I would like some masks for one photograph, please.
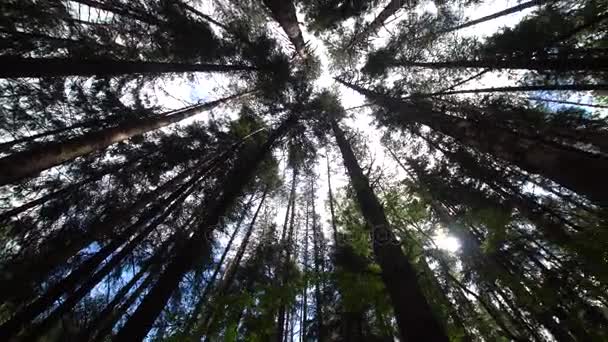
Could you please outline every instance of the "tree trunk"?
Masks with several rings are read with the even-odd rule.
[[[84,59],[72,57],[66,58],[23,58],[8,56],[0,56],[0,78],[32,78],[78,76],[116,76],[126,74],[151,74],[197,72],[212,72],[229,73],[239,71],[257,71],[255,67],[240,65],[194,64],[163,62],[130,61],[114,60],[98,58],[94,59]]]
[[[255,193],[253,193],[245,205],[234,230],[217,264],[211,277],[207,283],[197,303],[188,320],[184,329],[186,331],[190,331],[198,319],[203,306],[207,300],[207,296],[214,285],[226,257],[231,248],[235,238],[240,229],[249,209],[250,204],[253,200]]]
[[[263,0],[264,3],[271,12],[273,17],[281,26],[293,45],[297,53],[301,56],[305,56],[305,42],[301,31],[299,27],[298,20],[296,14],[296,9],[292,1],[293,0]]]
[[[97,342],[107,341],[106,336],[110,335],[114,326],[119,320],[135,302],[154,280],[158,275],[151,271],[144,281],[138,287],[129,297],[128,299],[108,316],[107,319],[102,322],[96,332],[96,336],[92,341]],[[159,269],[154,271],[161,271]]]
[[[115,293],[113,298],[96,317],[81,333],[77,341],[90,341],[97,335],[96,333],[101,331],[104,325],[108,323],[115,312],[117,307],[124,298],[146,273],[151,270],[150,274],[158,268],[163,258],[171,247],[170,245],[173,243],[177,235],[173,235],[170,239],[166,240],[159,248],[154,255],[147,259],[145,263],[140,268],[136,274],[119,290]]]
[[[581,106],[593,108],[608,109],[608,106],[584,103],[569,101],[542,98],[538,97],[527,97],[525,98],[532,101],[543,102],[547,102],[563,104],[577,106]]]
[[[327,156],[326,154],[327,167],[328,187],[328,192],[330,208],[331,220],[332,229],[333,233],[334,245],[337,249],[338,243],[338,235],[335,217],[335,212],[333,196],[331,185],[331,173],[328,154]]]
[[[322,235],[316,219],[317,217],[315,207],[315,185],[314,178],[311,178],[311,195],[310,199],[311,207],[311,213],[312,223],[311,223],[313,234],[313,244],[316,279],[315,286],[315,316],[317,323],[317,332],[318,340],[321,342],[325,340],[324,306],[321,287],[322,283],[321,279],[324,271],[322,266],[323,260],[323,254],[321,245]]]
[[[546,2],[551,2],[546,0],[534,0],[525,2],[498,12],[473,20],[464,23],[444,30],[439,31],[436,35],[448,33],[456,31],[461,29],[479,24],[488,21],[507,15],[521,11],[525,9],[530,8],[535,6],[539,6]]]
[[[69,139],[65,141],[47,143],[0,159],[0,185],[17,182],[29,176],[34,176],[42,171],[76,158],[107,147],[113,144],[180,121],[198,114],[205,110],[211,109],[232,99],[242,96],[244,94],[238,94],[229,97],[203,104],[167,115],[149,118],[128,120],[115,127],[105,129],[100,131],[87,133],[79,137]]]
[[[389,64],[393,66],[410,67],[419,67],[435,69],[452,68],[487,68],[495,70],[504,69],[517,69],[561,72],[566,71],[604,71],[608,70],[608,58],[600,57],[568,58],[543,58],[535,59],[514,57],[502,60],[498,59],[459,60],[440,62],[419,62],[403,60],[395,61]]]
[[[296,117],[292,116],[286,120],[274,131],[270,135],[266,143],[254,153],[242,154],[235,166],[227,176],[225,184],[222,184],[222,193],[216,201],[211,204],[199,228],[170,262],[168,266],[160,276],[158,281],[146,296],[133,314],[117,334],[114,341],[119,342],[139,341],[143,339],[159,314],[164,307],[184,275],[191,267],[201,253],[202,248],[209,248],[206,237],[209,232],[217,225],[221,217],[231,207],[246,185],[253,179],[258,165],[263,161],[279,138],[285,135],[296,122]]]
[[[383,26],[387,19],[393,15],[397,12],[403,7],[407,4],[411,7],[409,3],[414,0],[391,0],[388,4],[375,18],[372,22],[365,27],[363,31],[353,37],[345,49],[350,49],[354,45],[358,44],[369,36],[374,34]]]
[[[511,163],[531,173],[536,173],[548,178],[584,196],[601,206],[608,206],[608,182],[603,181],[608,171],[608,160],[600,156],[578,150],[563,148],[539,142],[508,131],[486,122],[477,122],[453,116],[442,114],[420,104],[412,105],[366,90],[360,87],[344,83],[346,85],[364,94],[377,103],[388,109],[395,117],[389,119],[400,125],[416,122],[426,125],[433,129],[453,138],[463,144]]]
[[[282,239],[281,241],[284,248],[284,253],[281,268],[281,274],[278,280],[281,287],[287,286],[288,278],[286,271],[291,258],[293,230],[294,227],[296,191],[298,170],[294,164],[290,197],[291,209],[291,214],[289,217],[289,204],[287,209],[285,224],[283,228]],[[285,337],[284,335],[285,331],[284,329],[287,322],[285,315],[286,315],[286,305],[282,298],[278,312],[277,327],[277,342],[282,342]],[[287,218],[290,217],[289,230],[287,234],[287,240],[285,240],[285,234],[287,226]]]
[[[409,262],[401,249],[400,244],[391,230],[383,208],[370,187],[369,182],[363,173],[349,144],[335,120],[331,120],[333,131],[343,156],[344,162],[357,196],[357,200],[372,237],[374,255],[382,271],[381,275],[392,302],[402,341],[449,341],[442,325],[437,321],[418,284],[416,271]]]
[[[308,316],[307,308],[308,310],[308,298],[307,294],[308,284],[307,276],[308,272],[308,251],[309,229],[309,215],[308,206],[307,204],[306,213],[305,230],[304,239],[303,262],[303,269],[302,271],[305,276],[304,279],[303,291],[302,298],[303,296],[302,311],[302,316],[300,329],[301,331],[301,337],[300,342],[306,342],[307,315]]]
[[[551,85],[529,86],[498,87],[494,88],[481,88],[464,90],[446,91],[431,93],[425,93],[413,94],[408,98],[416,98],[418,99],[442,95],[468,94],[481,93],[492,93],[515,92],[525,92],[548,91],[587,91],[608,90],[608,84],[574,84],[570,85]]]

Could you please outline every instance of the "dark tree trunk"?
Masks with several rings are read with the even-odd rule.
[[[190,331],[195,323],[197,322],[203,306],[207,302],[207,297],[214,285],[226,257],[231,248],[235,238],[240,229],[249,209],[250,204],[253,200],[255,193],[253,193],[245,205],[234,230],[218,262],[210,279],[205,285],[205,287],[197,303],[188,320],[184,329],[186,331]]]
[[[608,170],[608,160],[600,156],[578,150],[564,148],[530,139],[501,128],[490,123],[473,121],[439,113],[420,103],[413,105],[378,94],[344,82],[344,84],[364,94],[378,104],[390,110],[397,125],[404,125],[414,122],[420,123],[455,139],[461,143],[516,165],[522,169],[532,173],[536,173],[548,178],[588,198],[592,201],[602,206],[608,206],[608,182],[603,181]]]
[[[283,263],[281,266],[281,275],[279,279],[279,286],[286,286],[288,281],[287,268],[291,258],[293,230],[294,226],[296,191],[298,170],[296,165],[293,168],[292,182],[290,195],[291,211],[291,215],[289,215],[289,204],[287,210],[285,224],[283,228],[282,239],[284,250]],[[285,316],[286,314],[286,305],[282,299],[278,312],[277,327],[277,342],[282,342],[284,339],[284,328],[287,321]],[[289,230],[287,234],[287,240],[285,240],[285,233],[287,226],[287,218],[290,217]]]
[[[209,208],[198,229],[170,262],[168,266],[160,276],[158,281],[146,296],[133,314],[118,333],[113,341],[122,342],[140,341],[144,338],[157,317],[164,307],[184,275],[192,266],[201,254],[202,250],[209,248],[206,236],[218,223],[221,217],[231,207],[245,187],[253,178],[258,166],[268,154],[278,139],[286,134],[296,121],[296,117],[290,117],[271,133],[266,143],[254,153],[242,154],[235,166],[227,176],[225,184],[222,184],[222,194]]]
[[[546,91],[589,91],[608,90],[608,84],[574,84],[570,85],[551,85],[529,86],[498,87],[494,88],[481,88],[464,90],[446,91],[431,93],[425,93],[413,94],[407,98],[418,98],[418,99],[442,95],[468,94],[481,93],[527,92]]]
[[[173,235],[173,237],[165,241],[154,254],[142,265],[138,271],[121,289],[117,291],[113,298],[90,324],[83,330],[78,339],[78,341],[90,341],[97,335],[96,333],[103,330],[103,326],[109,322],[115,313],[118,306],[141,278],[143,278],[150,269],[150,274],[157,270],[163,258],[171,247],[170,245],[173,243],[177,235]]]
[[[100,131],[87,133],[79,137],[69,139],[65,141],[47,143],[0,159],[0,168],[2,172],[0,176],[0,185],[17,182],[29,176],[34,176],[42,171],[76,158],[107,147],[113,144],[180,121],[198,114],[205,110],[211,109],[243,94],[238,94],[226,98],[199,105],[167,115],[150,118],[128,120],[115,127],[105,129]]]
[[[273,17],[281,26],[285,32],[299,55],[304,56],[305,44],[301,30],[300,30],[296,14],[296,10],[292,1],[293,0],[263,0],[264,3],[271,12]]]
[[[104,59],[58,58],[24,58],[5,56],[0,56],[0,78],[32,78],[78,76],[114,76],[126,74],[150,74],[196,72],[215,72],[228,73],[240,71],[257,71],[255,67],[240,65],[195,64],[136,61],[128,61]]]
[[[533,101],[542,102],[547,102],[563,104],[577,106],[583,106],[593,108],[608,109],[608,106],[602,105],[584,103],[569,101],[551,99],[536,97],[527,97],[526,99]]]
[[[96,336],[92,341],[96,342],[107,341],[106,336],[110,335],[114,326],[119,320],[136,301],[141,295],[152,283],[156,278],[157,274],[151,272],[142,283],[138,287],[129,297],[126,301],[115,310],[111,312],[107,319],[102,322],[96,332]],[[153,271],[160,271],[160,269],[157,269]]]
[[[535,59],[514,57],[502,60],[498,59],[462,60],[439,62],[394,61],[390,64],[394,66],[411,67],[419,67],[435,69],[452,68],[476,68],[503,69],[518,69],[544,71],[604,71],[608,70],[608,58],[600,57],[568,58],[543,58]]]
[[[367,179],[364,175],[348,142],[335,120],[332,120],[331,124],[343,157],[345,165],[356,193],[360,208],[372,235],[373,249],[375,257],[382,270],[382,278],[392,301],[395,314],[402,341],[449,341],[441,323],[436,319],[419,286],[416,272],[405,256],[395,236],[391,230],[382,207],[372,190]]]
[[[102,124],[102,121],[87,121],[79,123],[73,125],[52,130],[17,139],[3,143],[0,143],[0,151],[9,151],[13,147],[20,144],[27,143],[32,143],[36,140],[40,138],[46,137],[58,134],[79,128],[86,128]]]
[[[261,200],[249,225],[246,233],[233,260],[228,265],[225,271],[223,279],[216,292],[216,297],[222,297],[229,291],[247,247],[260,211],[263,205],[270,187],[266,187]],[[205,316],[201,321],[200,325],[193,334],[193,340],[200,340],[208,330],[212,323],[216,312],[216,308],[211,307]]]
[[[323,238],[318,224],[316,220],[317,216],[315,208],[315,184],[314,177],[311,181],[311,196],[310,200],[311,206],[311,211],[313,238],[314,257],[316,278],[315,287],[315,315],[317,326],[317,335],[320,342],[325,341],[326,338],[325,333],[324,306],[321,287],[324,270],[323,269],[323,255],[321,243]]]
[[[304,277],[304,281],[302,297],[303,297],[302,306],[302,314],[300,330],[301,330],[301,340],[302,342],[306,341],[307,324],[308,308],[308,294],[307,296],[308,282],[307,277]],[[307,204],[306,213],[305,226],[304,239],[303,262],[303,274],[307,275],[308,269],[308,251],[309,229],[309,215],[308,206]]]
[[[444,30],[439,31],[437,34],[443,34],[456,31],[461,29],[479,24],[488,21],[507,15],[521,11],[525,9],[540,5],[546,2],[551,2],[546,0],[534,0],[532,1],[528,1],[506,9],[477,19],[466,22],[460,25],[455,26]]]
[[[331,173],[328,155],[326,155],[327,166],[328,188],[328,192],[330,208],[331,220],[332,229],[333,233],[334,245],[336,248],[338,245],[338,235],[335,217],[335,212],[333,196],[331,185]]]
[[[387,5],[375,18],[370,24],[365,27],[363,31],[355,35],[351,40],[345,49],[348,49],[364,40],[369,36],[374,34],[383,26],[386,21],[390,17],[399,11],[403,7],[407,4],[411,7],[410,2],[414,2],[414,0],[391,0]]]

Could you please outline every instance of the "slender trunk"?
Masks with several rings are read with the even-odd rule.
[[[290,197],[291,207],[291,215],[289,216],[289,205],[286,217],[285,224],[283,228],[282,241],[284,249],[284,253],[282,263],[280,267],[282,268],[280,277],[278,278],[280,288],[281,287],[287,286],[288,279],[287,268],[291,258],[293,230],[294,226],[295,210],[296,190],[298,170],[294,164]],[[284,327],[287,321],[285,316],[286,314],[286,305],[283,297],[278,311],[277,328],[277,341],[282,342],[285,338],[284,334],[285,332]],[[285,240],[285,234],[287,226],[287,218],[290,217],[289,231],[287,235],[287,240]]]
[[[156,278],[157,274],[151,271],[144,281],[138,287],[129,297],[126,301],[115,310],[111,312],[107,319],[102,323],[101,323],[99,328],[97,329],[95,338],[91,341],[98,342],[107,341],[106,336],[110,335],[114,326],[119,320],[135,302],[141,295],[152,283]],[[160,266],[156,271],[160,271]]]
[[[392,114],[397,125],[401,125],[411,122],[418,122],[455,139],[465,145],[514,164],[527,172],[540,174],[586,197],[599,205],[604,206],[608,205],[608,182],[603,181],[608,170],[608,159],[583,151],[579,151],[542,143],[522,136],[485,122],[478,122],[442,114],[420,104],[412,105],[377,94],[359,87],[344,83],[369,97],[377,103],[389,109]]]
[[[479,24],[488,21],[507,15],[518,12],[531,7],[538,6],[551,1],[543,0],[533,0],[531,1],[525,2],[515,6],[506,9],[474,20],[469,21],[459,25],[448,28],[449,29],[442,30],[435,34],[436,35],[444,34],[456,31],[461,29]]]
[[[547,102],[563,104],[577,106],[581,106],[593,108],[608,109],[608,106],[602,105],[591,104],[576,102],[551,99],[536,97],[527,97],[525,98],[532,101],[543,102]]]
[[[382,271],[382,278],[392,301],[395,314],[401,337],[403,341],[449,341],[442,325],[435,317],[418,284],[416,272],[405,256],[388,223],[384,210],[372,190],[367,179],[364,175],[348,142],[335,120],[331,121],[333,131],[343,156],[344,162],[356,193],[360,208],[372,236],[374,255]]]
[[[246,233],[239,247],[235,256],[226,268],[223,279],[216,291],[217,297],[222,297],[229,291],[247,247],[254,229],[257,218],[267,196],[269,189],[267,185],[263,194],[259,204],[249,225]],[[208,330],[214,318],[215,310],[212,306],[207,312],[206,316],[202,319],[200,325],[193,334],[193,340],[199,341]]]
[[[295,205],[295,200],[294,202],[296,186],[297,169],[294,166],[293,171],[292,181],[291,188],[288,203],[281,235],[281,242],[285,244],[286,234],[287,232],[290,215],[290,211]]]
[[[454,68],[488,68],[493,70],[502,69],[518,69],[544,71],[604,71],[608,70],[608,58],[602,57],[568,58],[543,58],[535,59],[514,57],[502,60],[498,59],[460,60],[437,62],[419,62],[404,60],[395,61],[390,63],[392,66],[409,67],[419,67],[435,69]]]
[[[551,85],[529,86],[496,87],[494,88],[482,88],[463,90],[447,91],[443,91],[432,93],[425,93],[413,94],[407,98],[414,98],[419,99],[442,95],[468,94],[485,93],[524,92],[549,91],[589,91],[608,90],[608,84],[573,84],[569,85]]]
[[[96,121],[87,121],[79,123],[73,125],[44,132],[2,143],[0,143],[0,152],[8,151],[13,147],[20,144],[27,143],[32,143],[37,139],[54,135],[72,130],[79,128],[84,128],[98,125],[102,122]]]
[[[171,238],[166,240],[159,248],[152,257],[148,258],[138,271],[121,289],[117,291],[113,298],[97,316],[97,317],[88,324],[87,328],[84,329],[77,340],[82,341],[91,341],[93,337],[95,337],[97,332],[101,331],[104,325],[108,323],[118,306],[137,283],[150,269],[154,271],[155,266],[159,265],[173,241],[174,241],[177,235],[173,235]]]
[[[62,296],[67,293],[71,295],[78,285],[83,282],[82,289],[97,283],[100,274],[109,272],[118,262],[138,244],[133,241],[140,241],[169,215],[189,194],[198,177],[194,177],[191,181],[181,187],[164,201],[162,207],[171,204],[167,210],[157,218],[152,221],[144,231],[139,233],[137,237],[132,240],[97,273],[91,277],[93,273],[104,260],[126,242],[144,226],[151,217],[147,215],[134,224],[88,259],[65,278],[52,286],[40,297],[15,314],[12,318],[0,326],[0,336],[2,340],[9,340],[11,336],[16,336],[23,328],[50,307]],[[55,312],[62,311],[76,304],[79,300],[66,302]],[[61,315],[51,315],[52,319],[48,319],[43,322],[59,319]],[[49,327],[46,323],[39,326],[44,330]],[[84,296],[88,290],[84,293],[77,292],[76,296]],[[150,211],[153,218],[157,211]],[[36,335],[42,331],[34,331]]]
[[[255,193],[253,193],[245,205],[234,230],[217,264],[211,277],[207,283],[197,303],[188,320],[184,329],[186,331],[190,331],[198,319],[203,306],[206,303],[207,297],[213,287],[222,267],[224,261],[233,244],[235,238],[247,214],[249,207],[253,200]]]
[[[363,31],[359,33],[354,36],[346,47],[348,49],[364,40],[369,36],[375,34],[384,24],[388,18],[398,12],[398,11],[412,0],[391,0],[388,4],[375,18],[370,24],[365,27]]]
[[[211,204],[199,228],[170,262],[168,266],[160,276],[157,282],[115,337],[114,341],[118,342],[125,341],[139,341],[143,339],[157,317],[164,307],[184,275],[190,268],[201,253],[203,248],[209,248],[206,239],[207,234],[217,225],[221,217],[232,205],[248,183],[253,179],[258,166],[270,152],[277,140],[286,134],[289,129],[296,123],[296,118],[292,116],[283,122],[275,131],[271,133],[266,143],[254,153],[242,154],[232,171],[228,174],[225,184],[222,184],[222,193],[216,201]]]
[[[238,94],[229,97],[203,104],[164,116],[141,119],[128,120],[115,127],[105,129],[100,131],[87,133],[79,137],[69,139],[65,141],[47,143],[0,159],[0,169],[4,171],[0,175],[0,185],[17,182],[27,177],[36,175],[42,171],[76,158],[105,148],[115,143],[170,125],[199,114],[203,111],[211,109],[230,100],[243,95]]]
[[[255,67],[240,65],[194,64],[163,62],[131,61],[104,59],[85,59],[72,57],[66,58],[23,58],[8,56],[0,56],[0,78],[32,78],[78,76],[114,76],[126,74],[151,74],[197,72],[211,72],[230,73],[240,71],[257,71]]]
[[[316,219],[315,200],[315,188],[314,179],[311,179],[311,196],[310,200],[311,204],[311,209],[313,238],[313,242],[316,279],[315,286],[315,309],[317,325],[317,331],[318,341],[322,342],[326,339],[325,335],[324,308],[321,285],[321,279],[323,276],[322,260],[323,256],[321,248],[321,242],[322,236]]]
[[[299,26],[296,14],[296,9],[292,1],[293,0],[263,0],[264,3],[271,12],[273,17],[281,26],[293,45],[296,51],[299,55],[304,56],[305,44],[302,33]]]
[[[308,313],[307,311],[308,307],[308,299],[307,295],[308,283],[307,277],[308,273],[308,250],[309,228],[309,219],[308,202],[307,204],[306,213],[305,230],[304,239],[303,262],[304,285],[303,286],[303,304],[301,324],[300,328],[301,332],[301,342],[305,342],[306,338],[307,319]]]
[[[331,220],[332,229],[333,233],[334,245],[336,248],[338,245],[338,235],[335,217],[335,212],[333,196],[331,184],[331,173],[329,159],[328,155],[326,155],[327,166],[328,188],[328,192],[330,208]]]

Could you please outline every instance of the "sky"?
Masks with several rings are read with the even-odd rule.
[[[188,104],[204,101],[209,101],[226,96],[226,89],[231,80],[222,75],[200,73],[195,75],[193,82],[177,77],[170,81],[162,81],[156,84],[152,91],[162,105],[168,108],[178,108]],[[380,142],[382,132],[376,128],[367,108],[363,108],[356,113],[355,119],[347,119],[342,124],[346,126],[348,131],[361,133],[367,139],[371,154],[375,156],[375,165],[387,170],[388,174],[403,180],[406,176],[391,158],[386,156]],[[333,88],[338,90],[344,109],[366,104],[365,98],[353,90],[336,84],[329,70],[330,60],[324,43],[306,30],[305,25],[300,25],[304,38],[321,62],[322,66],[322,73],[315,83],[316,89]],[[502,27],[511,27],[518,23],[522,18],[531,13],[534,9],[528,9],[457,31],[458,35],[483,37],[491,35]],[[320,157],[316,172],[318,176],[317,207],[324,222],[328,222],[329,218],[328,210],[325,205],[327,201],[326,148],[319,151]],[[487,1],[467,9],[463,14],[463,18],[476,19],[516,5],[516,1],[495,0]],[[509,79],[503,75],[495,73],[488,73],[479,79],[468,83],[456,89],[466,89],[514,85],[517,80]],[[348,179],[339,156],[334,150],[330,155],[330,163],[332,171],[332,187],[334,192],[348,184]],[[407,11],[401,11],[389,19],[389,23],[378,32],[373,39],[374,46],[383,46],[398,20]],[[459,241],[441,230],[435,238],[435,242],[441,248],[453,252],[459,249]],[[269,21],[267,26],[272,36],[280,41],[286,49],[291,49],[289,41],[277,22]],[[197,8],[208,15],[214,12],[214,1],[205,0]],[[437,12],[433,2],[428,2],[424,7],[418,6],[417,11]],[[185,125],[195,120],[209,119],[210,113],[205,113],[179,123]],[[365,18],[366,22],[371,21],[384,6],[380,6]],[[277,214],[277,223],[281,222],[286,208],[281,208]],[[330,238],[329,225],[325,224],[325,237]],[[305,22],[303,13],[298,13],[298,18],[301,23]],[[235,113],[224,113],[225,108],[221,108],[222,113],[234,117]],[[574,98],[575,101],[582,98]]]
[[[161,104],[169,108],[178,108],[190,103],[213,100],[225,96],[224,90],[230,81],[225,76],[196,74],[194,82],[190,82],[182,78],[176,78],[171,81],[163,81],[155,86],[153,91]],[[382,132],[376,129],[369,111],[365,108],[358,112],[354,119],[346,120],[343,124],[351,131],[355,131],[365,136],[368,142],[371,154],[375,156],[375,165],[387,170],[388,174],[394,175],[399,179],[407,178],[393,160],[386,156],[380,142]],[[358,93],[341,85],[337,86],[329,69],[330,62],[326,47],[322,41],[309,33],[304,25],[300,25],[304,38],[321,62],[322,66],[322,73],[315,83],[316,89],[333,88],[338,89],[344,109],[366,104],[365,98]],[[317,208],[324,224],[324,236],[329,239],[331,235],[329,222],[330,216],[326,205],[328,200],[326,160],[324,155],[328,152],[324,149],[318,152],[320,156],[316,169],[318,175]],[[464,35],[477,35],[481,32],[487,35],[504,26],[512,26],[533,10],[530,9],[465,29],[457,33]],[[475,19],[515,5],[516,1],[488,1],[472,8],[463,15],[470,19]],[[340,157],[335,149],[330,155],[332,186],[334,194],[349,183]],[[457,251],[460,245],[459,240],[440,230],[435,237],[435,243],[441,248],[451,252]],[[490,73],[476,82],[472,82],[463,88],[472,87],[506,85],[514,82]],[[374,46],[381,46],[389,36],[391,30],[398,21],[394,17],[389,19],[390,23],[378,32],[373,41]],[[278,23],[270,21],[267,26],[272,35],[288,48],[290,43]],[[213,1],[203,1],[197,8],[206,14],[213,13]],[[204,113],[180,123],[180,125],[186,125],[195,120],[208,119],[209,113]],[[284,218],[286,207],[277,210],[276,222],[280,224]],[[435,6],[431,3],[418,11],[426,10],[436,12]],[[365,18],[368,23],[382,8],[380,7]],[[227,234],[219,241],[222,246],[228,239]],[[304,14],[298,13],[299,22],[304,22]],[[403,15],[405,11],[400,11],[396,16]]]

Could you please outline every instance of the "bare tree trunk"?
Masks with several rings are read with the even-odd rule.
[[[113,144],[180,121],[198,114],[203,111],[211,109],[232,99],[239,97],[245,94],[238,94],[222,99],[202,104],[171,114],[149,118],[128,120],[115,127],[105,129],[100,131],[87,133],[79,137],[69,139],[65,141],[53,142],[34,147],[28,150],[16,153],[0,159],[0,185],[17,182],[27,177],[35,175],[42,171],[62,163],[107,147]]]
[[[357,196],[357,200],[368,227],[372,235],[373,249],[375,257],[382,271],[382,278],[392,301],[395,314],[402,341],[449,341],[441,323],[436,319],[419,286],[416,271],[409,262],[391,229],[382,207],[372,190],[367,179],[364,175],[348,142],[335,120],[331,120],[333,131],[343,156],[344,162]]]
[[[0,56],[0,78],[32,78],[78,76],[116,76],[126,74],[151,74],[197,72],[211,72],[230,73],[240,71],[257,71],[255,67],[243,65],[192,64],[163,62],[130,61],[103,59],[84,59],[72,57],[64,58],[23,58],[8,56]]]

